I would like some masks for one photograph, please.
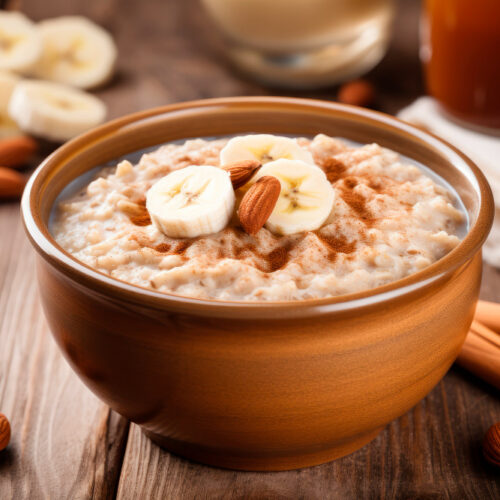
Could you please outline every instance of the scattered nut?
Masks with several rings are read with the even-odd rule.
[[[10,168],[0,167],[0,200],[5,199],[12,199],[19,198],[23,192],[26,181],[26,177],[18,172]]]
[[[498,422],[490,427],[485,436],[483,442],[483,454],[486,460],[492,464],[500,467],[500,422]]]
[[[348,82],[341,86],[338,92],[337,97],[338,101],[342,103],[359,106],[363,106],[365,107],[373,103],[375,96],[375,88],[371,83],[365,80],[353,80],[355,81]]]
[[[4,414],[0,413],[0,452],[7,447],[10,441],[11,433],[11,429],[10,424],[7,418]]]
[[[262,165],[259,161],[255,160],[245,160],[242,161],[226,165],[225,164],[222,168],[230,173],[230,177],[233,187],[235,190],[247,183],[250,179]]]
[[[250,188],[245,194],[240,204],[238,212],[239,219],[244,229],[248,234],[253,235],[257,233],[264,225],[270,216],[280,195],[281,187],[280,181],[276,178],[271,176],[263,176],[254,184]]]
[[[38,149],[38,144],[32,137],[21,135],[0,140],[0,165],[7,167],[19,167],[26,164]]]

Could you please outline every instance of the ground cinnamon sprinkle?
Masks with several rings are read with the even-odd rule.
[[[148,248],[152,249],[160,253],[166,253],[178,255],[183,255],[188,248],[193,244],[194,240],[192,241],[187,240],[178,242],[176,246],[172,252],[172,245],[168,243],[161,243],[154,245],[146,239],[137,237],[132,237],[141,247]]]
[[[267,261],[268,265],[268,272],[274,272],[282,268],[288,263],[289,259],[289,252],[291,249],[291,245],[284,245],[274,249],[269,253],[262,256]]]
[[[243,254],[252,254],[259,260],[264,260],[266,265],[260,265],[258,261],[253,264],[261,271],[267,273],[271,273],[280,269],[286,265],[290,258],[289,253],[293,246],[293,242],[289,242],[280,246],[266,254],[259,252],[254,243],[246,243],[241,246],[237,245],[234,245],[230,254],[230,258],[240,259]],[[219,249],[218,257],[221,258],[226,257],[225,252],[221,249]],[[242,233],[246,236],[246,233]]]
[[[130,238],[138,243],[141,247],[153,249],[157,252],[162,253],[167,253],[179,255],[183,255],[188,248],[192,245],[195,240],[184,240],[178,241],[175,247],[172,252],[172,244],[164,242],[154,245],[146,236],[138,235],[140,236],[134,235]]]
[[[339,253],[349,254],[355,251],[357,242],[356,240],[348,241],[346,237],[342,235],[336,236],[329,236],[318,233],[320,232],[315,232],[316,235],[329,251],[328,258],[332,261],[336,260],[338,252]]]
[[[346,177],[343,182],[343,186],[344,186],[349,189],[353,189],[358,185],[358,181],[356,178],[352,177]]]
[[[238,237],[242,237],[247,236],[247,234],[241,226],[237,225],[235,226],[224,229],[224,233],[232,234]]]
[[[358,193],[357,194],[354,190],[357,184],[356,179],[350,177],[344,179],[342,184],[340,187],[342,200],[347,203],[356,214],[367,226],[371,226],[375,222],[371,212],[366,205],[366,201],[364,197]]]
[[[130,239],[135,241],[140,247],[152,249],[160,253],[166,253],[170,251],[171,245],[167,243],[162,243],[154,245],[152,241],[144,235],[131,235]]]
[[[180,241],[175,248],[173,253],[177,255],[183,255],[188,248],[192,245],[193,241],[189,241],[185,240],[184,241]]]
[[[166,253],[170,251],[171,245],[166,243],[161,243],[157,245],[153,247],[152,248],[156,251],[162,253]]]
[[[132,216],[129,218],[131,222],[135,225],[140,226],[146,226],[151,224],[151,219],[148,213],[143,214],[135,216]]]
[[[140,226],[146,226],[152,224],[151,219],[148,212],[146,208],[146,199],[143,197],[134,201],[138,206],[142,208],[142,212],[138,215],[130,216],[129,218],[131,222],[135,225]]]
[[[369,178],[368,186],[373,190],[378,193],[382,193],[384,191],[383,187],[378,180],[370,179]]]
[[[254,244],[246,244],[248,245],[240,246],[234,246],[233,250],[235,258],[237,259],[245,252],[249,252],[258,255],[258,253]]]
[[[348,167],[342,162],[334,157],[330,157],[323,161],[322,165],[326,175],[329,182],[333,183],[340,179],[344,174]]]

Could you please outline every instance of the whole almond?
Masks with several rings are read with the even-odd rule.
[[[18,172],[10,168],[0,167],[0,199],[10,199],[19,198],[23,192],[26,181],[26,177]]]
[[[35,140],[28,136],[20,135],[22,136],[16,136],[0,140],[0,165],[7,167],[19,167],[26,164],[37,150],[39,146]]]
[[[233,187],[235,190],[247,183],[254,174],[262,165],[259,161],[255,160],[245,160],[242,161],[226,165],[225,164],[222,168],[230,173],[230,177]]]
[[[11,435],[11,429],[10,424],[7,418],[4,414],[0,413],[0,452],[7,447],[9,443]]]
[[[489,428],[487,432],[483,441],[483,454],[487,461],[494,465],[500,467],[500,421]]]
[[[253,235],[257,233],[264,225],[270,216],[278,200],[281,189],[280,181],[276,178],[271,176],[264,176],[252,185],[243,197],[239,207],[238,213],[239,219],[244,229],[248,234]]]
[[[373,103],[375,96],[375,88],[371,83],[365,80],[354,80],[346,83],[340,87],[337,97],[338,101],[347,104],[359,106],[367,106]]]

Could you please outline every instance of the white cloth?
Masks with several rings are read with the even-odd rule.
[[[454,145],[470,157],[483,172],[488,180],[492,189],[495,200],[495,218],[492,230],[483,249],[483,257],[490,264],[496,267],[500,267],[500,138],[464,128],[448,120],[441,112],[435,100],[430,97],[422,97],[398,113],[398,117],[403,120],[425,128]]]

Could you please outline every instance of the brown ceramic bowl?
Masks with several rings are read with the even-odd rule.
[[[386,115],[349,106],[312,100],[277,98],[232,98],[183,103],[138,113],[110,122],[62,146],[44,161],[29,182],[22,201],[23,218],[30,239],[37,252],[38,279],[45,312],[55,338],[74,370],[94,393],[116,411],[140,425],[154,441],[177,454],[212,465],[245,470],[280,470],[314,465],[346,455],[373,439],[388,422],[408,411],[436,385],[456,358],[472,319],[480,285],[481,248],[492,222],[492,196],[484,176],[469,160],[439,139]],[[75,260],[53,240],[47,224],[56,197],[69,182],[95,166],[143,148],[178,139],[250,132],[312,135],[321,132],[362,142],[377,142],[425,164],[449,182],[459,194],[468,212],[471,227],[462,242],[444,258],[416,274],[379,288],[335,298],[266,303],[201,300],[154,292],[113,279]]]

